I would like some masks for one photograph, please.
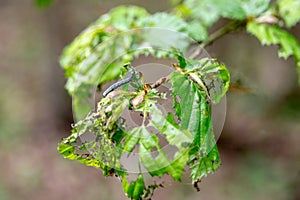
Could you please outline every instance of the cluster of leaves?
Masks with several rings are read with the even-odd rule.
[[[136,51],[144,45],[144,39],[136,32],[131,30],[148,27],[159,27],[187,34],[199,42],[211,41],[207,33],[209,28],[222,17],[233,20],[239,26],[247,27],[247,31],[257,37],[263,45],[278,44],[281,48],[279,55],[280,57],[287,58],[293,54],[300,74],[299,49],[298,41],[289,33],[280,27],[282,18],[288,28],[296,24],[300,18],[297,13],[299,5],[298,0],[278,1],[278,4],[270,5],[269,0],[256,0],[252,1],[236,0],[230,2],[217,0],[212,1],[202,0],[187,0],[177,6],[172,13],[156,13],[152,15],[142,8],[136,7],[119,7],[114,9],[108,14],[104,15],[92,24],[77,37],[74,42],[65,49],[61,60],[61,64],[65,69],[68,80],[66,87],[70,94],[74,96],[74,108],[79,119],[83,118],[92,107],[84,104],[90,94],[92,86],[101,84],[108,81],[119,77],[123,64],[131,61],[141,54],[147,53]],[[163,57],[175,57],[169,53],[165,54],[154,50],[148,53],[160,58]],[[120,34],[120,33],[128,32],[128,34]],[[98,74],[104,74],[100,78]]]
[[[102,16],[85,30],[64,50],[61,61],[61,64],[65,70],[68,79],[66,87],[70,94],[74,96],[74,109],[81,120],[88,112],[92,108],[83,106],[90,94],[93,86],[98,85],[119,77],[122,72],[123,64],[130,62],[141,54],[149,54],[158,58],[169,57],[175,57],[174,53],[162,51],[155,49],[141,49],[147,41],[143,38],[143,34],[140,33],[141,28],[150,27],[160,27],[171,30],[186,33],[188,24],[177,16],[165,13],[157,13],[151,16],[145,9],[133,6],[129,7],[125,7],[121,6],[112,10],[107,14]],[[172,43],[177,42],[174,39]],[[163,46],[157,48],[164,48]]]
[[[246,27],[246,31],[258,38],[262,45],[278,45],[280,48],[278,56],[286,59],[290,56],[294,56],[299,76],[299,84],[300,82],[300,47],[298,42],[293,35],[284,30],[290,28],[298,23],[300,19],[300,0],[278,0],[272,4],[270,0],[234,0],[230,1],[214,0],[186,0],[176,7],[177,14],[191,23],[197,23],[203,35],[208,35],[206,30],[222,17],[232,20],[242,28]],[[201,41],[209,40],[208,36]]]
[[[210,105],[218,103],[228,90],[230,77],[226,67],[213,59],[194,60],[184,57],[185,51],[191,43],[179,44],[180,38],[164,38],[168,45],[160,44],[165,41],[149,41],[159,45],[155,48],[142,48],[148,41],[142,34],[143,30],[151,27],[168,29],[188,35],[201,43],[203,47],[228,32],[243,28],[258,38],[262,44],[271,45],[280,45],[279,56],[285,58],[293,55],[300,73],[300,53],[298,41],[283,28],[288,28],[296,24],[300,18],[298,11],[295,7],[299,7],[299,0],[279,0],[272,5],[269,0],[234,0],[230,1],[214,0],[186,0],[179,3],[175,2],[176,6],[170,14],[165,12],[150,14],[145,9],[133,6],[127,7],[122,6],[114,9],[102,16],[81,33],[71,44],[64,49],[60,62],[65,71],[67,79],[66,89],[73,97],[73,106],[76,118],[81,120],[73,126],[72,134],[59,144],[58,151],[66,158],[78,161],[86,165],[102,169],[104,174],[108,176],[115,175],[121,178],[124,191],[128,197],[134,199],[149,198],[151,191],[159,186],[154,184],[147,187],[141,171],[135,181],[129,182],[127,169],[121,163],[122,156],[130,154],[135,150],[139,152],[139,161],[151,176],[161,177],[168,174],[175,180],[180,181],[186,166],[190,168],[190,175],[194,184],[198,183],[201,178],[214,171],[220,166],[220,159],[213,132]],[[140,55],[151,55],[157,58],[175,58],[179,62],[174,64],[174,72],[168,76],[167,81],[170,85],[173,98],[174,113],[169,113],[165,116],[157,105],[157,100],[165,97],[159,90],[140,80],[136,77],[129,85],[120,91],[101,100],[93,112],[90,104],[86,103],[90,97],[94,88],[107,82],[122,77],[126,72],[124,65],[131,62]],[[129,130],[122,116],[123,111],[142,112],[144,117],[142,125]],[[207,30],[221,18],[226,18],[234,22],[210,35]],[[167,155],[160,143],[157,133],[164,137],[168,143],[176,148],[175,154],[171,157]],[[85,134],[91,134],[93,139],[87,141],[81,140]]]
[[[119,91],[114,94],[102,99],[98,104],[96,111],[91,113],[84,119],[75,124],[73,128],[72,134],[61,143],[58,148],[59,152],[66,158],[78,161],[87,165],[102,169],[105,175],[114,175],[122,177],[122,184],[124,191],[129,198],[138,199],[142,197],[146,198],[150,193],[144,182],[143,175],[141,171],[136,181],[128,183],[127,176],[127,171],[120,161],[122,156],[132,153],[134,149],[138,149],[140,162],[151,176],[156,176],[161,177],[167,173],[176,180],[180,181],[186,165],[190,167],[192,181],[195,183],[208,174],[215,171],[220,165],[220,160],[213,132],[210,108],[208,102],[208,98],[212,98],[216,104],[229,88],[229,74],[225,66],[212,59],[192,60],[183,60],[181,56],[181,65],[175,65],[175,71],[172,73],[167,81],[173,86],[171,88],[174,99],[175,116],[170,112],[166,117],[157,106],[157,99],[161,97],[158,90],[152,88],[144,83],[141,89],[139,82],[131,83],[134,89],[134,91],[124,90]],[[122,120],[121,116],[125,109],[130,109],[130,112],[142,112],[144,119],[142,125],[131,130],[126,130],[126,124]],[[221,82],[218,94],[209,96],[203,77],[210,77]],[[154,129],[165,137],[169,144],[173,146],[177,149],[173,157],[168,156],[159,142],[159,137],[152,130]],[[79,139],[86,133],[94,134],[93,141],[83,141]],[[180,118],[180,123],[175,123],[175,118]],[[158,186],[154,184],[149,187],[151,188]],[[154,151],[157,156],[152,156]]]

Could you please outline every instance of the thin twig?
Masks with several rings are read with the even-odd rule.
[[[160,85],[166,82],[170,79],[170,73],[167,77],[163,77],[158,80],[154,83],[150,85],[150,87],[151,89],[159,87]]]
[[[245,25],[245,22],[243,21],[235,21],[233,22],[228,24],[222,27],[210,35],[209,36],[206,40],[200,43],[200,48],[196,51],[190,56],[189,57],[190,59],[194,59],[195,57],[201,53],[202,49],[203,49],[207,46],[211,44],[218,39],[223,36],[229,33],[237,30]]]

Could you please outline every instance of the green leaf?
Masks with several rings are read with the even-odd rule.
[[[132,152],[135,147],[139,142],[141,137],[142,137],[143,133],[143,128],[134,128],[134,129],[127,133],[127,135],[124,146],[124,151],[129,153]]]
[[[119,30],[129,30],[129,29],[142,27],[145,22],[146,17],[150,16],[149,15],[149,14],[144,8],[136,6],[120,6],[111,10],[108,15],[104,15],[96,22],[102,24],[106,26],[111,26]]]
[[[99,160],[96,159],[91,156],[87,157],[83,157],[82,155],[75,154],[75,147],[68,143],[65,143],[63,142],[59,144],[58,149],[59,153],[65,158],[66,158],[70,160],[76,160],[80,162],[81,163],[86,164],[84,165],[89,166],[97,168],[104,168],[104,167]]]
[[[185,21],[175,15],[170,14],[166,13],[155,13],[146,20],[145,28],[146,27],[155,27],[173,30],[174,31],[183,32],[187,25]]]
[[[228,1],[220,0],[211,0],[209,1],[210,6],[214,9],[223,17],[232,19],[241,20],[246,19],[247,16],[244,10],[241,5],[241,0],[232,0]]]
[[[161,176],[165,174],[169,174],[176,180],[180,180],[183,171],[186,164],[188,160],[188,146],[192,141],[191,135],[186,131],[181,130],[165,119],[160,110],[151,102],[151,108],[147,109],[150,113],[151,117],[150,119],[150,123],[147,127],[143,126],[135,128],[132,131],[128,132],[125,142],[124,149],[125,151],[130,152],[134,149],[137,144],[139,144],[140,152],[140,160],[141,162],[152,176]],[[160,131],[160,133],[166,135],[166,138],[170,144],[176,146],[178,150],[175,154],[173,158],[169,157],[163,150],[163,148],[159,144],[159,140],[157,136],[148,130],[149,127],[153,127]],[[155,153],[157,156],[153,157]]]
[[[107,68],[103,73],[103,74],[100,78],[99,84],[107,82],[111,80],[113,80],[119,78],[120,74],[124,68],[123,66],[123,62],[115,62],[110,64],[109,63],[109,67],[108,65]]]
[[[198,21],[196,20],[189,22],[187,26],[187,30],[189,34],[189,36],[196,40],[197,41],[203,41],[208,38],[207,28],[202,24]]]
[[[269,7],[270,0],[232,0],[228,1],[220,0],[186,0],[179,4],[176,8],[177,15],[181,16],[188,21],[187,29],[191,37],[198,41],[205,41],[207,38],[207,29],[210,27],[221,17],[237,20],[244,20],[250,17],[256,17],[266,11]]]
[[[254,22],[249,22],[247,25],[247,31],[257,37],[263,45],[279,45],[280,47],[278,54],[278,56],[283,58],[286,59],[290,56],[294,56],[295,61],[298,68],[299,80],[299,84],[300,82],[300,47],[298,41],[290,34],[284,30],[277,26],[271,25],[261,24]]]
[[[52,3],[53,5],[54,0],[35,0],[36,7],[37,6],[41,8],[44,8],[50,6]]]
[[[204,25],[202,26],[209,27],[219,19],[220,15],[218,10],[211,6],[211,5],[208,0],[185,0],[182,4],[177,7],[177,14],[185,18],[199,21],[199,22]]]
[[[238,20],[244,20],[251,16],[258,16],[267,10],[269,7],[270,0],[232,0],[228,1],[220,0],[186,0],[177,7],[177,14],[185,18],[186,18],[190,21],[197,21],[202,24],[200,26],[208,28],[211,26],[221,17]]]
[[[179,104],[180,108],[179,117],[181,120],[180,124],[182,129],[186,129],[193,134],[193,141],[189,148],[190,148],[189,155],[189,161],[191,164],[191,175],[193,182],[197,182],[201,178],[209,173],[214,172],[218,168],[220,161],[219,156],[213,156],[209,155],[212,150],[215,143],[209,106],[206,101],[206,93],[194,82],[190,80],[185,76],[177,72],[173,72],[170,79],[170,83],[172,84],[172,93],[180,98],[180,103],[176,102],[174,104]],[[203,161],[210,160],[210,163],[217,163],[212,167],[214,167],[214,171],[210,170],[211,165],[203,165]],[[217,149],[213,150],[214,155],[218,154]]]
[[[214,59],[204,58],[204,59],[193,61],[189,61],[190,63],[188,67],[189,70],[186,73],[193,77],[195,76],[200,78],[202,81],[204,86],[207,90],[209,93],[209,97],[212,102],[212,103],[217,104],[222,98],[225,95],[229,88],[230,82],[230,74],[225,65],[221,63]]]
[[[203,177],[207,176],[207,174],[215,172],[220,166],[221,164],[219,154],[217,148],[217,146],[213,146],[215,147],[209,152],[207,156],[199,158],[198,162],[193,164],[192,165],[190,168],[192,170],[191,175],[192,180],[195,182],[196,182],[202,178]]]
[[[182,144],[190,144],[192,141],[192,136],[189,131],[184,131],[184,129],[180,129],[171,123],[165,118],[160,110],[154,105],[152,105],[150,109],[151,118],[150,121],[150,126],[152,126],[158,130],[161,132],[159,133],[166,135],[166,139],[168,140],[169,144],[176,146],[181,151],[184,145]]]
[[[300,19],[300,11],[299,13],[300,7],[300,1],[298,0],[277,0],[278,7],[280,16],[283,18],[287,27],[291,27],[295,25]]]
[[[87,115],[92,109],[93,108],[89,100],[91,97],[91,91],[93,87],[92,85],[87,84],[83,84],[78,87],[78,88],[74,93],[72,100],[72,107],[75,120],[79,121],[80,120],[84,119]]]
[[[168,174],[172,176],[175,180],[180,181],[181,179],[182,174],[184,170],[184,166],[187,164],[188,158],[188,151],[186,151],[180,154],[175,154],[177,155],[173,159],[169,158],[166,154],[161,148],[157,148],[157,152],[155,153],[159,154],[154,158],[154,157],[145,147],[143,142],[140,146],[140,159],[143,164],[148,171],[152,176],[157,176],[161,177],[162,175],[167,173]]]
[[[139,174],[139,175],[136,181],[132,182],[133,183],[128,183],[126,176],[123,176],[122,179],[122,186],[124,191],[127,196],[128,197],[137,200],[141,199],[142,194],[143,195],[145,187],[144,180],[142,174]]]
[[[181,0],[169,0],[172,6],[173,5],[174,6],[181,3]]]
[[[192,133],[196,133],[199,129],[199,121],[201,114],[201,112],[199,102],[199,96],[194,85],[187,79],[187,77],[180,74],[176,72],[174,72],[171,76],[170,83],[172,84],[172,88],[173,94],[175,97],[177,95],[180,99],[180,105],[176,105],[181,107],[180,108],[180,112],[178,116],[181,120],[180,124],[182,129],[186,129]]]
[[[191,77],[191,79],[201,87],[211,101],[215,104],[219,103],[219,102],[228,90],[230,82],[230,74],[225,65],[219,62],[214,59],[204,58],[200,60],[192,60],[181,58],[181,62],[179,64],[183,63],[186,69],[185,74]],[[185,86],[189,89],[185,92],[191,92],[195,91],[195,88],[191,88],[191,84],[190,86]],[[184,101],[193,101],[192,96],[188,96]],[[179,92],[183,92],[186,90],[183,88],[178,88]],[[182,78],[181,82],[183,83],[184,81]],[[189,84],[186,81],[185,84]]]
[[[141,162],[152,176],[161,176],[165,174],[169,174],[176,180],[180,180],[186,164],[188,160],[188,153],[187,148],[183,149],[180,145],[180,149],[174,156],[174,158],[170,158],[159,144],[158,137],[154,134],[149,132],[146,127],[140,127],[141,133],[142,131],[142,136],[140,140],[140,160]],[[170,131],[166,134],[172,134]],[[180,142],[177,146],[184,142]],[[152,151],[154,149],[157,151]]]
[[[270,0],[232,0],[228,1],[220,0],[211,0],[210,2],[209,0],[211,7],[212,7],[217,10],[217,11],[222,17],[239,20],[243,20],[251,16],[258,16],[264,12],[265,11],[266,11],[269,6]]]
[[[251,16],[257,17],[258,16],[264,12],[269,8],[270,0],[244,0],[242,1],[241,2],[241,6],[244,11],[248,17]]]

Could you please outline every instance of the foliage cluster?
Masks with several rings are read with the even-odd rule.
[[[110,176],[115,175],[121,178],[124,191],[128,197],[133,199],[150,198],[154,189],[161,186],[154,182],[147,186],[141,170],[135,181],[129,181],[127,169],[120,163],[121,158],[134,152],[139,152],[139,161],[151,176],[161,177],[167,174],[179,182],[185,169],[190,169],[190,176],[195,186],[204,176],[217,170],[221,164],[219,154],[214,137],[211,116],[211,105],[218,103],[228,90],[230,81],[230,76],[226,67],[215,59],[205,58],[199,60],[187,57],[185,51],[193,42],[186,43],[183,48],[177,46],[178,38],[169,39],[170,45],[166,51],[160,49],[142,48],[148,41],[143,36],[142,32],[148,28],[162,28],[186,34],[198,42],[202,49],[220,37],[233,31],[244,30],[257,38],[264,45],[279,45],[278,56],[286,59],[293,55],[300,77],[300,48],[297,40],[286,30],[296,24],[300,19],[300,0],[279,0],[273,4],[268,0],[186,0],[182,1],[172,0],[174,7],[171,12],[148,13],[144,8],[133,6],[122,6],[115,8],[90,25],[69,45],[64,49],[60,62],[65,71],[67,79],[66,89],[73,98],[75,116],[81,120],[73,126],[72,134],[59,144],[58,149],[61,155],[71,160],[76,160],[88,166],[92,166],[103,170],[104,175]],[[143,76],[133,68],[124,66],[129,64],[141,55],[150,55],[159,59],[166,58],[176,59],[177,63],[173,64],[174,71],[167,77],[163,77],[155,83],[147,83],[143,81]],[[97,104],[97,108],[94,112],[90,105],[84,104],[90,97],[94,88],[110,81],[122,78],[130,69],[135,75],[130,83],[118,90],[111,93]],[[165,83],[171,84],[174,113],[163,114],[158,105],[158,100],[166,98],[164,93],[159,90],[159,86]],[[141,112],[143,117],[142,125],[129,130],[126,126],[126,122],[122,118],[122,114],[125,110],[132,112]],[[168,143],[176,148],[175,154],[171,157],[167,155],[160,143],[159,135],[164,136]],[[210,34],[210,28],[223,17],[230,23]],[[81,137],[87,133],[91,133],[95,139],[91,141],[82,141]]]

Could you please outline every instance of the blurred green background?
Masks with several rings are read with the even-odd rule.
[[[146,7],[149,12],[165,11],[171,7],[168,1],[110,0],[68,0],[58,1],[47,9],[38,9],[32,0],[13,1],[9,0],[0,0],[0,112],[0,200],[28,200],[79,199],[96,200],[126,199],[122,191],[121,185],[117,179],[103,177],[100,171],[65,159],[57,153],[57,143],[69,134],[72,117],[71,98],[64,89],[65,80],[63,71],[57,63],[63,47],[72,41],[76,35],[99,16],[115,6],[123,4],[132,4]],[[157,190],[153,199],[170,199],[179,200],[183,199],[234,200],[246,199],[267,200],[300,200],[300,94],[295,67],[292,59],[285,61],[277,58],[277,47],[262,47],[257,40],[244,32],[240,32],[224,36],[207,49],[210,55],[217,58],[228,66],[232,76],[232,81],[251,88],[248,92],[238,89],[232,89],[227,96],[227,114],[224,129],[218,143],[222,161],[222,166],[216,173],[203,180],[200,186],[202,191],[196,192],[190,184],[167,184],[164,189]],[[292,33],[300,40],[300,25],[292,27]],[[221,26],[221,22],[215,26]]]

